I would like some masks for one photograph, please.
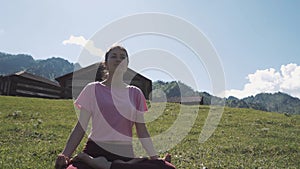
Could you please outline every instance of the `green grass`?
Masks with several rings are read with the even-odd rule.
[[[209,106],[202,106],[198,109],[194,106],[185,106],[193,113],[197,113],[197,118],[193,127],[185,138],[168,152],[172,154],[174,164],[180,169],[192,169],[201,168],[201,163],[210,168],[299,168],[300,164],[300,115],[293,115],[289,117],[282,114],[265,112],[249,109],[225,108],[222,118],[216,130],[210,138],[203,144],[199,143],[198,139],[209,110]],[[54,100],[16,97],[0,96],[0,168],[9,169],[20,169],[54,168],[54,162],[57,154],[61,152],[72,129],[76,122],[77,117],[71,100]],[[159,118],[147,124],[149,130],[151,135],[155,136],[168,129],[180,115],[178,114],[180,105],[176,104],[167,104],[162,115],[154,113],[156,108],[162,107],[162,104],[157,103],[151,105],[150,113],[146,116],[157,115]],[[86,138],[77,150],[78,151],[82,150]],[[165,154],[162,151],[160,155]]]

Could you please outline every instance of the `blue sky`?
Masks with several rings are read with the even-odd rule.
[[[85,43],[105,26],[121,18],[135,14],[148,12],[163,13],[178,17],[192,24],[204,34],[214,47],[217,52],[223,67],[226,83],[226,95],[232,95],[240,98],[263,92],[271,92],[281,91],[300,98],[300,10],[300,1],[270,0],[237,0],[187,1],[171,0],[161,1],[157,0],[151,1],[134,0],[122,1],[70,0],[59,1],[51,0],[26,0],[22,1],[12,0],[0,0],[0,51],[13,54],[23,53],[32,55],[36,59],[45,59],[51,57],[58,56],[73,62],[77,62],[83,48],[80,44],[71,41],[70,37],[81,38]],[[133,37],[122,42],[131,54],[144,49],[157,48],[163,49],[177,56],[184,61],[188,67],[198,67],[196,72],[196,90],[212,92],[211,80],[202,64],[193,62],[189,55],[194,54],[186,49],[182,45],[167,38],[147,35],[139,37]],[[180,78],[174,79],[160,72],[150,71],[144,73],[153,80],[181,80]]]

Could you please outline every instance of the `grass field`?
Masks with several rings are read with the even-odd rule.
[[[213,134],[205,143],[201,144],[197,141],[209,110],[209,106],[202,106],[194,112],[198,113],[196,121],[192,129],[183,140],[168,152],[172,154],[174,164],[180,169],[194,169],[201,168],[201,163],[210,168],[300,168],[300,115],[287,116],[282,114],[258,111],[249,109],[225,108],[222,118],[216,130]],[[25,169],[54,168],[54,163],[57,154],[61,152],[70,133],[76,122],[77,117],[71,100],[54,100],[16,97],[0,96],[0,169]],[[167,104],[163,114],[156,120],[147,124],[151,135],[156,135],[169,128],[178,116],[179,108],[179,104]],[[81,150],[86,139],[85,139],[77,150]],[[157,103],[150,106],[157,107],[162,106]],[[190,106],[189,109],[195,109],[195,106]],[[163,151],[160,155],[164,155]]]

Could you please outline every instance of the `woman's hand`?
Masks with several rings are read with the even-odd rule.
[[[55,167],[55,169],[65,169],[69,163],[69,158],[62,154],[59,154],[56,160]]]
[[[78,146],[84,136],[86,129],[88,125],[89,120],[91,116],[91,113],[83,109],[81,109],[79,119],[70,136],[64,149],[61,154],[59,154],[56,160],[55,167],[55,169],[62,169],[66,168],[69,163],[70,163],[70,159],[69,158]]]

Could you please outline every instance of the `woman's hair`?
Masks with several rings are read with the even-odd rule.
[[[115,49],[119,49],[125,52],[127,57],[127,62],[128,60],[128,54],[127,50],[123,47],[118,45],[119,46],[114,46],[108,49],[108,50],[105,54],[105,58],[103,62],[100,63],[97,74],[96,76],[97,76],[96,80],[98,80],[98,81],[106,79],[108,75],[108,71],[106,66],[105,63],[106,61],[107,63],[108,57],[110,52]]]
[[[125,52],[128,60],[128,55],[127,51],[124,47],[120,46],[114,46],[112,47],[106,52],[105,56],[105,60],[103,61],[107,62],[109,53],[113,50],[115,49],[119,49]]]

